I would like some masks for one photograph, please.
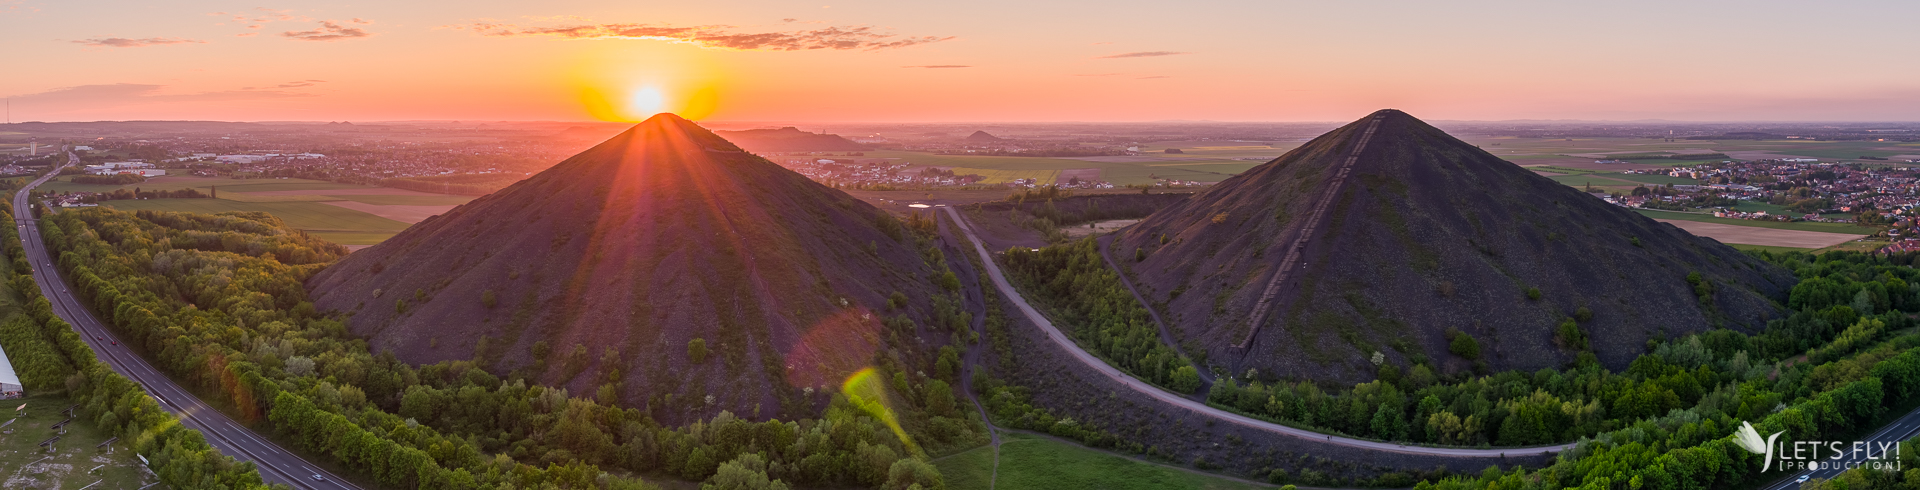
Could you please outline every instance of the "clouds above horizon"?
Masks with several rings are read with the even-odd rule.
[[[486,23],[444,26],[455,30],[468,30],[482,36],[507,37],[549,36],[565,39],[617,39],[662,41],[697,45],[704,48],[740,50],[744,51],[873,50],[899,48],[951,40],[953,36],[903,36],[875,31],[869,26],[828,27],[820,29],[784,32],[741,32],[732,30],[735,26],[718,25],[683,27],[630,23],[616,23],[547,27],[524,27],[511,24]]]
[[[1163,51],[1146,51],[1144,52],[1133,52],[1104,56],[1096,57],[1096,59],[1110,59],[1133,58],[1156,57],[1193,54],[1189,52]]]
[[[368,37],[374,34],[358,27],[350,27],[331,20],[319,21],[320,27],[314,30],[302,31],[288,31],[280,34],[284,37],[296,40],[313,41],[332,41]],[[356,17],[347,22],[365,25],[373,23]]]
[[[71,41],[71,42],[92,47],[101,47],[122,48],[155,46],[177,44],[187,44],[206,43],[206,41],[181,38],[127,38],[110,37],[106,38],[95,38]]]
[[[175,94],[161,93],[166,85],[125,83],[82,85],[58,88],[41,92],[14,96],[9,99],[20,102],[41,102],[98,104],[102,103],[117,104],[152,102],[212,102],[311,97],[315,95],[278,89],[310,86],[320,80],[304,80],[266,89],[244,88],[236,90],[223,90]]]

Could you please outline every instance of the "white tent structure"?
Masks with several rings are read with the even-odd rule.
[[[24,396],[24,388],[13,367],[5,354],[4,350],[0,348],[0,398],[14,398]]]

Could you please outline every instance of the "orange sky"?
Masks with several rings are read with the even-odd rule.
[[[1381,107],[1398,107],[1435,119],[1920,120],[1920,70],[1907,19],[1920,18],[1920,3],[1908,2],[1609,2],[1581,5],[1533,2],[958,2],[649,2],[645,1],[289,3],[0,0],[0,44],[9,62],[0,93],[12,97],[13,120],[219,119],[224,120],[382,120],[409,119],[561,120],[638,118],[655,109],[733,121],[1113,121],[1188,120],[1257,121],[1345,120]]]

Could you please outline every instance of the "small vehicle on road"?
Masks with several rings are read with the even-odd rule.
[[[112,343],[110,344],[114,345],[118,345],[117,339],[110,342]]]
[[[1796,483],[1801,483],[1803,484],[1810,480],[1810,475],[1801,475],[1796,481]]]
[[[315,475],[311,475],[311,478],[316,481],[327,481],[327,480],[324,476],[317,474],[313,474]]]

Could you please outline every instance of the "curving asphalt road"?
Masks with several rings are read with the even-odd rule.
[[[205,403],[153,368],[148,362],[117,342],[117,337],[86,307],[68,291],[68,286],[52,263],[28,204],[31,190],[58,175],[57,167],[19,191],[14,197],[15,220],[36,280],[58,316],[71,324],[100,358],[116,371],[139,383],[158,401],[162,408],[178,417],[183,424],[204,434],[209,443],[224,454],[255,463],[262,478],[269,483],[283,483],[298,488],[322,490],[358,488],[323,470],[256,434]],[[69,152],[68,166],[80,160]],[[313,475],[325,475],[326,481],[314,481]]]
[[[1214,419],[1258,430],[1341,446],[1405,454],[1452,457],[1491,458],[1560,452],[1572,448],[1573,444],[1537,447],[1497,449],[1450,448],[1411,446],[1333,436],[1256,419],[1210,406],[1165,390],[1120,371],[1081,348],[1030,305],[1012,286],[971,226],[953,206],[943,207],[966,234],[981,257],[993,283],[1027,319],[1042,329],[1053,342],[1070,352],[1079,362],[1128,387],[1159,402],[1180,407]]]

